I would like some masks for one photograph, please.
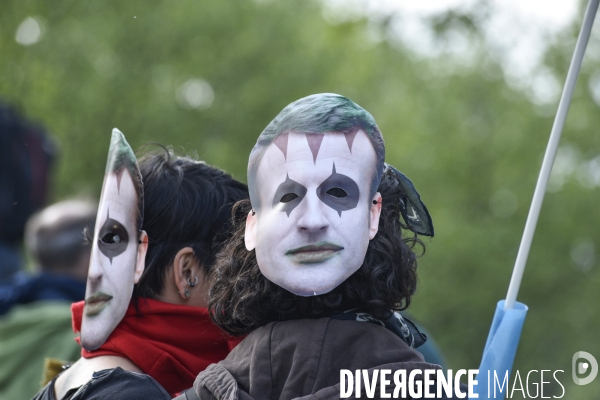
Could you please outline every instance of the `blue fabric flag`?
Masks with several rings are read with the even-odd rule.
[[[511,373],[512,368],[528,308],[525,304],[516,302],[513,309],[504,310],[505,301],[501,300],[497,304],[496,310],[487,340],[479,369],[478,382],[473,391],[479,395],[478,399],[504,399],[509,390]]]

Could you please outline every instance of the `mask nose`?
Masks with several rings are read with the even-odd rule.
[[[103,274],[103,270],[100,261],[100,257],[102,256],[95,244],[93,247],[88,270],[88,282],[93,285],[99,282],[102,278]]]
[[[326,204],[322,203],[315,193],[311,195],[307,195],[303,200],[304,206],[300,210],[301,216],[298,221],[297,225],[299,232],[314,233],[321,233],[326,232],[329,226],[329,221],[327,217],[325,208]]]

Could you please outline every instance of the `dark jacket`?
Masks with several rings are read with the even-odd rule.
[[[53,300],[62,301],[68,304],[85,299],[85,294],[86,282],[78,280],[66,275],[47,273],[49,272],[42,272],[31,277],[25,274],[17,274],[8,282],[4,284],[0,284],[0,316],[9,311],[12,306],[19,304],[27,304],[39,301]]]
[[[248,335],[229,355],[226,359],[217,364],[213,364],[199,374],[194,384],[194,390],[201,399],[231,400],[236,399],[253,400],[274,399],[340,399],[340,370],[375,369],[406,370],[407,377],[413,369],[427,370],[441,367],[424,362],[422,355],[412,349],[396,335],[384,327],[362,322],[321,318],[269,323]],[[365,398],[365,389],[363,384],[361,397]],[[377,399],[380,392],[379,386],[375,391]],[[394,386],[389,386],[390,394]]]
[[[117,400],[167,400],[172,398],[153,378],[148,375],[123,370],[122,368],[118,367],[114,369],[110,369],[94,372],[91,380],[81,387],[70,390],[61,400],[102,400],[106,399]],[[54,383],[57,379],[55,378],[47,384],[32,400],[57,400],[54,394]]]

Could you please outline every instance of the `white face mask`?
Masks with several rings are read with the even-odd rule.
[[[135,157],[121,133],[115,129],[112,138],[106,173],[104,180],[95,227],[86,291],[86,297],[81,330],[81,344],[87,350],[94,350],[102,345],[124,316],[132,296],[133,286],[139,279],[143,271],[147,244],[145,232],[140,232],[137,225],[139,209],[139,199],[128,166],[124,165],[115,169],[116,161],[123,152],[123,146],[127,146],[126,156]],[[134,168],[138,168],[137,163],[133,157]]]
[[[339,133],[318,134],[288,133],[286,137],[278,137],[266,150],[257,168],[256,185],[261,204],[255,215],[249,214],[246,227],[246,246],[249,250],[254,249],[260,270],[272,282],[297,295],[304,296],[318,295],[329,292],[344,281],[362,266],[369,242],[377,232],[380,209],[380,194],[370,197],[370,189],[375,169],[376,155],[370,140],[363,131],[358,131],[355,135]]]

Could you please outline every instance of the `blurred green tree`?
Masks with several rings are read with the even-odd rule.
[[[259,133],[287,103],[316,92],[335,92],[348,96],[374,114],[387,142],[387,161],[406,173],[415,182],[434,219],[437,236],[427,242],[427,254],[421,259],[419,291],[409,311],[435,335],[452,368],[477,368],[497,300],[504,298],[557,103],[536,104],[523,92],[508,86],[500,64],[482,39],[482,16],[450,12],[430,22],[442,47],[457,31],[467,37],[471,47],[468,60],[442,51],[439,56],[418,56],[393,37],[390,20],[375,21],[359,18],[332,23],[323,18],[322,4],[316,0],[260,1],[109,1],[97,2],[21,0],[4,0],[0,17],[0,94],[46,125],[60,143],[61,156],[54,180],[53,198],[84,192],[99,195],[111,129],[115,126],[122,130],[134,148],[153,141],[173,146],[178,151],[193,152],[244,180],[247,157]],[[559,377],[571,399],[597,399],[600,385],[579,387],[570,383],[570,362],[574,351],[585,350],[600,357],[599,263],[600,211],[596,205],[600,183],[600,87],[598,39],[594,37],[582,72],[564,133],[556,171],[542,211],[519,299],[530,306],[514,370],[566,370]],[[559,82],[563,83],[579,24],[575,24],[558,38],[547,54],[545,66]],[[550,383],[544,395],[560,395],[561,387]]]

